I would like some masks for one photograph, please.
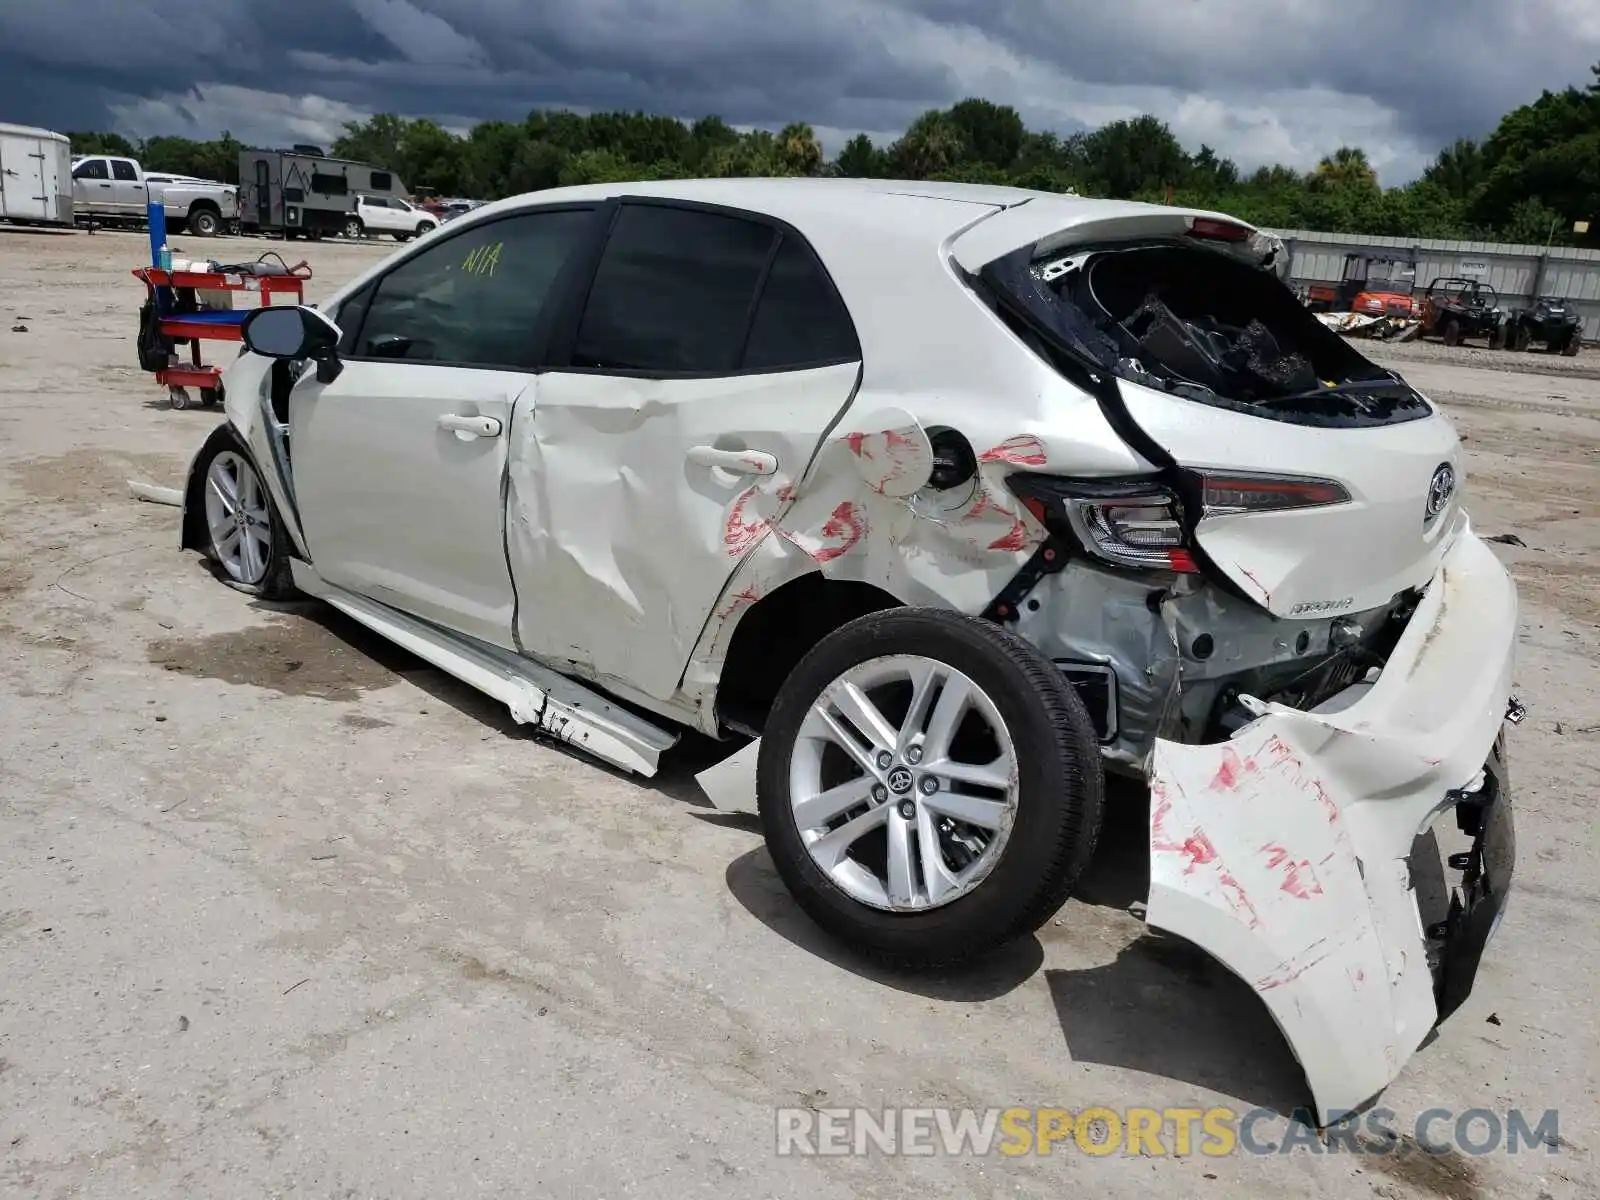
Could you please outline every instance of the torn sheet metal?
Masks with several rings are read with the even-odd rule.
[[[1360,1107],[1390,1083],[1439,1018],[1434,981],[1407,860],[1416,836],[1481,781],[1507,711],[1517,621],[1515,587],[1486,545],[1467,528],[1456,541],[1377,679],[1359,682],[1310,713],[1255,701],[1258,717],[1226,742],[1202,746],[1156,739],[1148,770],[1151,791],[1149,924],[1196,943],[1252,986],[1268,1008],[1303,1067],[1323,1122]],[[1494,818],[1500,836],[1490,906],[1463,920],[1459,958],[1470,976],[1510,881],[1509,793],[1500,795]],[[719,809],[755,809],[757,742],[698,777]],[[1110,595],[1104,644],[1112,655],[1134,652],[1119,626],[1117,598]],[[1470,979],[1449,984],[1458,996]]]
[[[1259,717],[1221,745],[1188,745],[1158,740],[1151,763],[1151,888],[1147,921],[1201,946],[1257,990],[1301,1063],[1324,1121],[1361,1106],[1389,1083],[1436,1022],[1434,983],[1407,860],[1414,838],[1456,801],[1451,792],[1480,780],[1507,711],[1516,628],[1516,592],[1504,569],[1480,540],[1469,532],[1458,538],[1377,680],[1308,713],[1258,701]]]

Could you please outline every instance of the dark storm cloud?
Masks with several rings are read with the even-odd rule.
[[[979,30],[1019,54],[1044,57],[1081,82],[1114,86],[1163,86],[1193,92],[1234,94],[1314,87],[1353,97],[1369,97],[1397,114],[1401,127],[1436,142],[1488,132],[1507,110],[1535,98],[1540,91],[1588,81],[1587,67],[1600,55],[1600,5],[1591,0],[1455,0],[1445,6],[1384,0],[1286,0],[1270,6],[1255,0],[1124,0],[1092,6],[1059,4],[1059,0],[924,0],[915,7],[933,20]]]
[[[839,129],[896,130],[922,110],[975,92],[1017,104],[1031,120],[1062,128],[1146,108],[1172,120],[1187,138],[1207,136],[1236,156],[1325,153],[1345,137],[1380,139],[1380,158],[1414,163],[1443,141],[1485,133],[1508,108],[1587,76],[1586,66],[1600,56],[1600,5],[1591,0],[1459,0],[1445,7],[1372,0],[1146,0],[1086,3],[1036,0],[539,0],[23,0],[0,9],[0,118],[65,128],[185,121],[271,119],[276,109],[320,97],[321,113],[388,111],[459,119],[520,118],[530,107],[635,108],[689,117],[715,112],[736,123],[772,125],[796,118]],[[270,102],[218,101],[219,87],[269,94]],[[1308,105],[1321,93],[1323,110],[1297,113],[1294,104]]]

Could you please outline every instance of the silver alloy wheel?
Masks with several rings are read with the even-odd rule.
[[[946,905],[975,889],[999,861],[1014,825],[1019,790],[1016,748],[994,702],[971,678],[935,659],[910,654],[868,659],[845,672],[824,690],[803,719],[789,763],[790,800],[796,825],[815,865],[853,900],[889,911],[925,911]],[[998,755],[977,764],[952,758],[952,749],[976,743],[997,747]],[[897,727],[879,705],[896,700],[905,717]],[[831,782],[833,772],[852,773],[841,782]]]
[[[265,578],[271,565],[272,533],[266,494],[254,468],[240,454],[223,450],[213,458],[207,472],[205,492],[205,513],[213,548],[220,563],[231,578],[243,584],[256,585]]]

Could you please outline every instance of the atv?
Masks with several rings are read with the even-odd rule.
[[[1457,277],[1435,278],[1426,291],[1422,306],[1422,337],[1440,337],[1446,345],[1455,346],[1470,338],[1486,338],[1490,349],[1500,349],[1504,343],[1506,329],[1504,316],[1493,288],[1476,280]]]
[[[1548,353],[1559,353],[1568,357],[1577,355],[1581,342],[1581,322],[1576,312],[1557,297],[1538,297],[1532,307],[1513,310],[1506,323],[1505,344],[1511,350],[1525,353],[1533,342],[1543,342]]]

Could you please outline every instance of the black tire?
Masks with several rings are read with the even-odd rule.
[[[1574,357],[1578,355],[1581,344],[1581,337],[1577,331],[1573,331],[1568,336],[1560,351],[1562,355],[1568,357]]]
[[[416,231],[416,236],[421,237],[433,231],[438,225],[434,222],[425,220],[418,223]]]
[[[271,494],[262,485],[262,493],[268,515],[270,548],[266,573],[257,583],[247,583],[230,575],[217,548],[206,518],[205,496],[207,475],[215,459],[223,453],[238,455],[261,480],[262,475],[248,449],[244,447],[228,424],[224,423],[215,430],[204,444],[197,458],[186,501],[186,515],[193,512],[198,544],[214,571],[223,582],[239,591],[268,600],[291,599],[296,593],[292,580],[290,561],[293,550]]]
[[[221,392],[220,388],[202,388],[200,391],[200,403],[202,407],[213,407],[217,404],[220,397]]]
[[[343,227],[343,237],[352,240],[361,240],[365,235],[364,224],[358,217],[349,217]]]
[[[398,242],[403,243],[409,241],[413,235],[409,233],[395,232],[390,235]]]
[[[196,209],[189,213],[186,223],[189,232],[198,237],[213,237],[218,235],[222,228],[221,215],[209,209]]]
[[[769,854],[796,903],[821,927],[867,957],[902,966],[932,968],[974,959],[1038,928],[1064,903],[1093,854],[1102,818],[1103,772],[1093,725],[1075,689],[1039,650],[989,621],[938,608],[897,608],[870,614],[840,627],[811,650],[784,682],[772,707],[761,739],[758,762],[758,804]],[[873,907],[849,896],[815,863],[796,826],[790,799],[790,761],[804,719],[818,695],[844,672],[871,659],[898,653],[934,659],[965,674],[991,698],[1014,745],[1020,778],[1015,822],[992,870],[967,894],[940,906],[904,913]]]
[[[1459,322],[1453,318],[1446,321],[1443,327],[1442,339],[1446,346],[1459,346],[1462,340],[1461,328]]]
[[[1510,341],[1510,350],[1521,354],[1527,351],[1531,341],[1531,334],[1526,325],[1519,324],[1513,329]]]

